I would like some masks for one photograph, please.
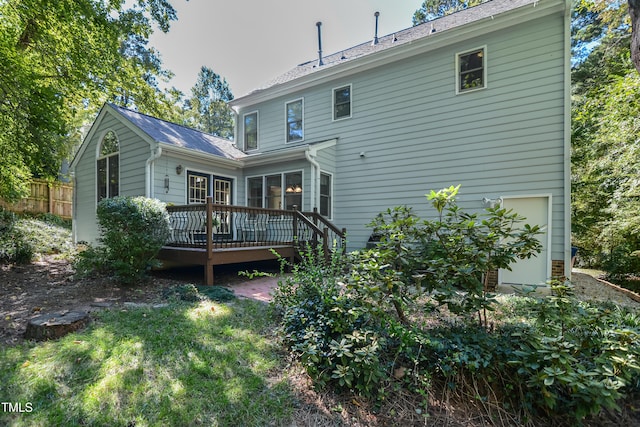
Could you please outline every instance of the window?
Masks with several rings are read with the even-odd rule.
[[[265,178],[266,184],[265,207],[273,209],[282,209],[282,178],[280,174],[276,175],[272,175]]]
[[[333,90],[333,120],[338,120],[352,117],[351,116],[351,94],[352,90],[351,85],[349,85],[339,88]]]
[[[199,204],[206,203],[206,198],[209,194],[209,176],[205,174],[201,174],[193,172],[188,172],[188,195],[187,204]]]
[[[286,184],[285,191],[285,209],[292,210],[295,205],[299,211],[302,207],[302,172],[296,172],[294,173],[289,173],[284,175]]]
[[[252,207],[263,207],[273,209],[283,209],[292,210],[295,204],[300,211],[302,208],[303,197],[302,176],[302,171],[254,177],[247,178],[247,206]]]
[[[244,144],[245,150],[254,150],[258,148],[258,112],[255,112],[244,115]]]
[[[119,142],[117,136],[113,131],[108,131],[103,138],[100,144],[97,157],[97,200],[99,201],[103,199],[118,196],[119,192]]]
[[[328,218],[332,218],[332,175],[325,173],[320,173],[320,214]]]
[[[299,99],[286,104],[286,142],[292,142],[304,140],[303,121],[303,99]]]
[[[456,58],[457,78],[456,88],[458,93],[481,89],[486,87],[486,63],[485,49],[484,47],[460,54],[458,54]]]
[[[248,193],[247,202],[247,206],[252,207],[263,207],[263,177],[253,177],[247,179],[247,195]]]

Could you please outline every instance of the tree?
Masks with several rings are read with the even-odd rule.
[[[186,118],[186,124],[199,130],[224,138],[233,139],[233,110],[226,104],[234,98],[227,81],[208,67],[202,66],[197,78],[196,84],[191,90],[191,97],[185,102]]]
[[[0,158],[0,196],[11,201],[27,194],[30,177],[56,178],[63,159],[69,157],[74,146],[78,145],[75,127],[78,123],[77,118],[87,110],[94,111],[107,100],[153,113],[169,108],[166,98],[158,88],[156,78],[168,78],[169,74],[161,69],[158,53],[147,47],[148,37],[152,32],[154,23],[163,31],[168,31],[170,22],[176,19],[176,14],[168,0],[139,0],[128,2],[120,0],[0,0],[0,100],[0,147],[4,155]]]
[[[640,0],[628,0],[628,4],[629,12],[631,19],[632,36],[631,43],[631,57],[637,71],[640,72]]]
[[[572,73],[572,230],[574,243],[582,247],[587,260],[598,266],[622,267],[637,270],[638,262],[632,262],[634,252],[640,248],[640,217],[636,214],[640,209],[640,148],[638,136],[640,132],[640,77],[634,69],[630,49],[631,27],[625,2],[610,3],[599,0],[581,0],[575,6],[572,32],[574,53],[574,65]]]
[[[412,20],[414,26],[464,9],[478,5],[489,0],[425,0],[419,9],[415,11]]]

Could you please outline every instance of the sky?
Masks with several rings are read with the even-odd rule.
[[[172,4],[177,11],[178,20],[173,22],[167,34],[157,30],[150,38],[150,44],[160,52],[164,68],[176,74],[167,86],[174,86],[187,95],[194,84],[201,66],[206,66],[226,79],[235,97],[246,94],[299,64],[318,57],[317,27],[315,22],[322,21],[322,49],[325,56],[373,39],[375,28],[375,11],[380,12],[378,34],[382,36],[410,27],[413,14],[421,5],[422,0],[173,0]]]

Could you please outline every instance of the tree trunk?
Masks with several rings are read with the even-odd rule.
[[[628,0],[629,12],[631,19],[632,32],[631,45],[631,58],[638,72],[640,73],[640,0]]]

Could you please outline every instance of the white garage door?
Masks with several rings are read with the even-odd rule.
[[[499,270],[499,282],[505,284],[526,284],[531,285],[545,284],[550,275],[549,246],[549,224],[551,223],[550,204],[550,197],[546,196],[540,197],[507,197],[503,198],[503,207],[512,210],[527,219],[523,222],[532,225],[539,225],[543,232],[537,236],[542,245],[542,252],[535,257],[529,259],[519,260],[515,263],[511,265],[511,271],[505,269]]]

